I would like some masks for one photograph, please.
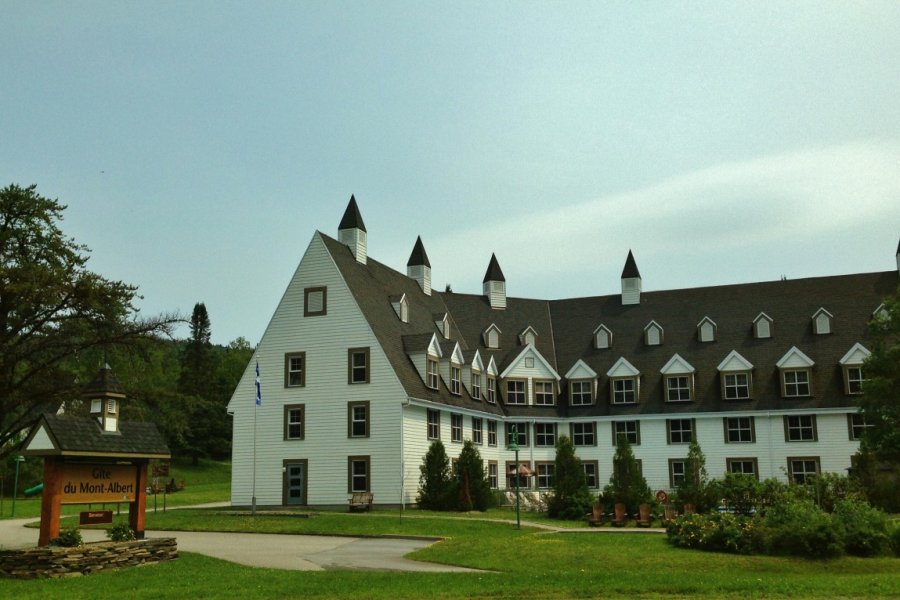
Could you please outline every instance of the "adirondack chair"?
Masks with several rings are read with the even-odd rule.
[[[695,512],[695,506],[692,504],[685,504],[683,508],[683,514],[687,515],[696,513]]]
[[[614,526],[626,526],[628,518],[625,507],[625,503],[616,503],[614,507],[614,516],[611,522]]]
[[[676,509],[670,505],[666,505],[664,509],[662,521],[662,525],[666,526],[671,523],[676,519],[678,515]]]
[[[602,525],[603,515],[602,506],[599,504],[594,504],[592,507],[592,512],[588,519],[588,525],[594,527]]]
[[[650,527],[652,521],[652,517],[649,504],[644,503],[639,506],[639,512],[638,517],[636,522],[638,526],[646,527]]]

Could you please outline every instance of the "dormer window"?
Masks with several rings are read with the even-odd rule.
[[[474,371],[472,373],[471,386],[472,392],[471,394],[473,399],[477,400],[481,400],[482,376],[480,372]]]
[[[438,361],[430,356],[427,358],[426,371],[426,386],[432,389],[438,389]]]
[[[404,294],[399,296],[393,296],[390,298],[392,306],[399,319],[405,323],[409,323],[409,304],[406,295]]]
[[[781,372],[781,387],[782,397],[788,398],[805,397],[811,396],[811,373],[814,362],[796,347],[792,347],[776,364]]]
[[[595,329],[593,334],[594,338],[594,347],[597,349],[607,349],[611,347],[612,343],[612,332],[605,325],[601,324]]]
[[[526,380],[506,380],[506,403],[512,405],[526,405]]]
[[[451,335],[450,330],[450,322],[449,315],[446,313],[434,315],[434,322],[436,327],[441,334],[445,339],[450,339]]]
[[[773,337],[774,333],[774,320],[765,313],[760,313],[753,321],[753,325],[754,337],[757,339],[765,339]]]
[[[703,343],[708,342],[713,342],[716,340],[717,324],[708,317],[704,317],[697,326],[698,341]]]
[[[848,395],[857,395],[862,393],[862,386],[864,379],[863,368],[863,364],[866,359],[872,353],[860,343],[856,343],[839,361],[843,371],[844,389],[844,393]]]
[[[661,345],[663,342],[663,328],[653,320],[644,327],[644,339],[645,345],[650,346]]]
[[[746,400],[751,398],[752,388],[752,373],[753,365],[736,351],[732,350],[717,367],[721,380],[721,395],[724,400]]]
[[[692,400],[694,383],[695,368],[676,353],[660,371],[664,378],[665,384],[665,400],[668,402],[684,402]]]
[[[887,309],[883,303],[882,303],[873,311],[872,315],[872,319],[877,322],[883,322],[889,320],[889,313]]]
[[[593,404],[593,384],[591,380],[576,380],[569,382],[569,391],[570,405],[575,406],[581,406]]]
[[[450,368],[450,392],[455,395],[460,395],[461,391],[461,369],[459,365],[451,363]]]
[[[492,324],[483,332],[484,345],[488,348],[500,348],[500,329],[496,325]]]
[[[833,315],[823,308],[821,308],[812,316],[813,332],[817,335],[824,335],[831,334],[833,329]]]
[[[496,404],[497,381],[496,377],[488,376],[487,379],[487,401],[492,404]]]
[[[530,326],[529,326],[520,334],[519,338],[522,345],[534,345],[536,341],[537,334],[535,330]]]
[[[606,374],[610,379],[610,396],[612,404],[633,404],[637,402],[639,397],[639,380],[640,372],[623,357],[621,357]]]
[[[534,404],[541,406],[551,406],[555,405],[555,401],[554,386],[552,381],[534,381]]]

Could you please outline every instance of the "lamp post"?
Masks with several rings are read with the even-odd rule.
[[[15,459],[15,467],[14,486],[12,504],[12,515],[13,519],[16,515],[16,499],[18,487],[19,466],[21,462],[24,462],[25,458],[21,455],[17,455]]]
[[[516,424],[512,424],[510,430],[510,436],[508,442],[507,449],[515,451],[515,463],[513,471],[514,472],[516,493],[516,528],[520,530],[520,497],[519,474],[519,450],[517,428]]]

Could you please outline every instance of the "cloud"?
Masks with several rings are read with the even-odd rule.
[[[477,293],[491,252],[496,251],[512,294],[548,298],[609,293],[616,287],[627,250],[633,247],[647,287],[646,267],[673,275],[658,278],[653,289],[777,278],[779,269],[796,264],[800,269],[814,254],[829,256],[838,246],[854,244],[853,239],[885,237],[896,244],[900,223],[900,141],[874,141],[798,151],[721,164],[684,174],[648,187],[572,205],[512,216],[508,220],[459,229],[429,241],[429,255],[447,258],[441,262],[435,281],[453,281],[455,291]],[[710,267],[728,269],[728,264],[740,265],[740,272],[710,275]],[[844,272],[817,269],[813,262],[807,275]],[[601,278],[602,286],[580,283],[586,278]],[[894,247],[879,249],[889,258]],[[758,275],[753,265],[769,266]],[[868,270],[851,266],[849,273]]]

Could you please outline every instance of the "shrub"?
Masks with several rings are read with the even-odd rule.
[[[77,526],[72,526],[61,530],[59,536],[51,540],[49,544],[62,547],[75,547],[83,545],[83,539]]]
[[[851,555],[867,557],[886,554],[890,548],[891,540],[889,536],[890,528],[890,522],[887,515],[860,500],[847,499],[838,501],[835,507],[834,517],[838,520],[843,528],[845,551]]]
[[[594,499],[588,489],[582,465],[580,459],[576,456],[574,446],[568,436],[561,435],[556,443],[555,474],[553,494],[549,497],[547,504],[549,517],[571,520],[578,520],[583,518],[585,514],[590,512]]]
[[[784,554],[814,558],[826,558],[840,556],[843,552],[843,533],[840,524],[833,519],[831,515],[823,511],[812,500],[796,499],[778,502],[768,510],[764,524],[769,529],[768,552],[774,554]]]
[[[900,557],[900,524],[895,523],[892,530],[890,534],[890,544],[895,556]]]
[[[641,472],[640,466],[635,458],[630,445],[624,437],[620,437],[617,441],[617,445],[613,460],[613,472],[608,485],[603,488],[602,501],[606,506],[607,511],[611,511],[615,503],[620,502],[626,504],[626,511],[632,514],[637,513],[640,504],[651,500],[652,494],[646,481]]]
[[[441,441],[436,439],[430,446],[420,467],[420,487],[416,502],[420,508],[434,510],[447,510],[449,505],[453,502],[456,490],[456,482],[451,479],[449,458]]]
[[[458,466],[458,477],[456,501],[456,505],[448,507],[463,511],[475,510],[483,511],[490,507],[492,497],[488,480],[480,454],[472,441],[466,440],[459,457]]]
[[[742,473],[728,473],[723,480],[717,482],[718,490],[726,506],[730,507],[736,514],[748,516],[758,511],[761,507],[761,485],[754,475]]]
[[[667,533],[670,543],[677,546],[713,551],[733,553],[748,554],[754,550],[754,539],[753,531],[755,527],[754,520],[743,516],[727,513],[710,513],[705,515],[701,514],[682,515],[667,527]]]
[[[106,537],[112,541],[115,542],[131,541],[136,539],[134,531],[130,528],[128,524],[124,522],[120,522],[115,524],[106,531]]]

